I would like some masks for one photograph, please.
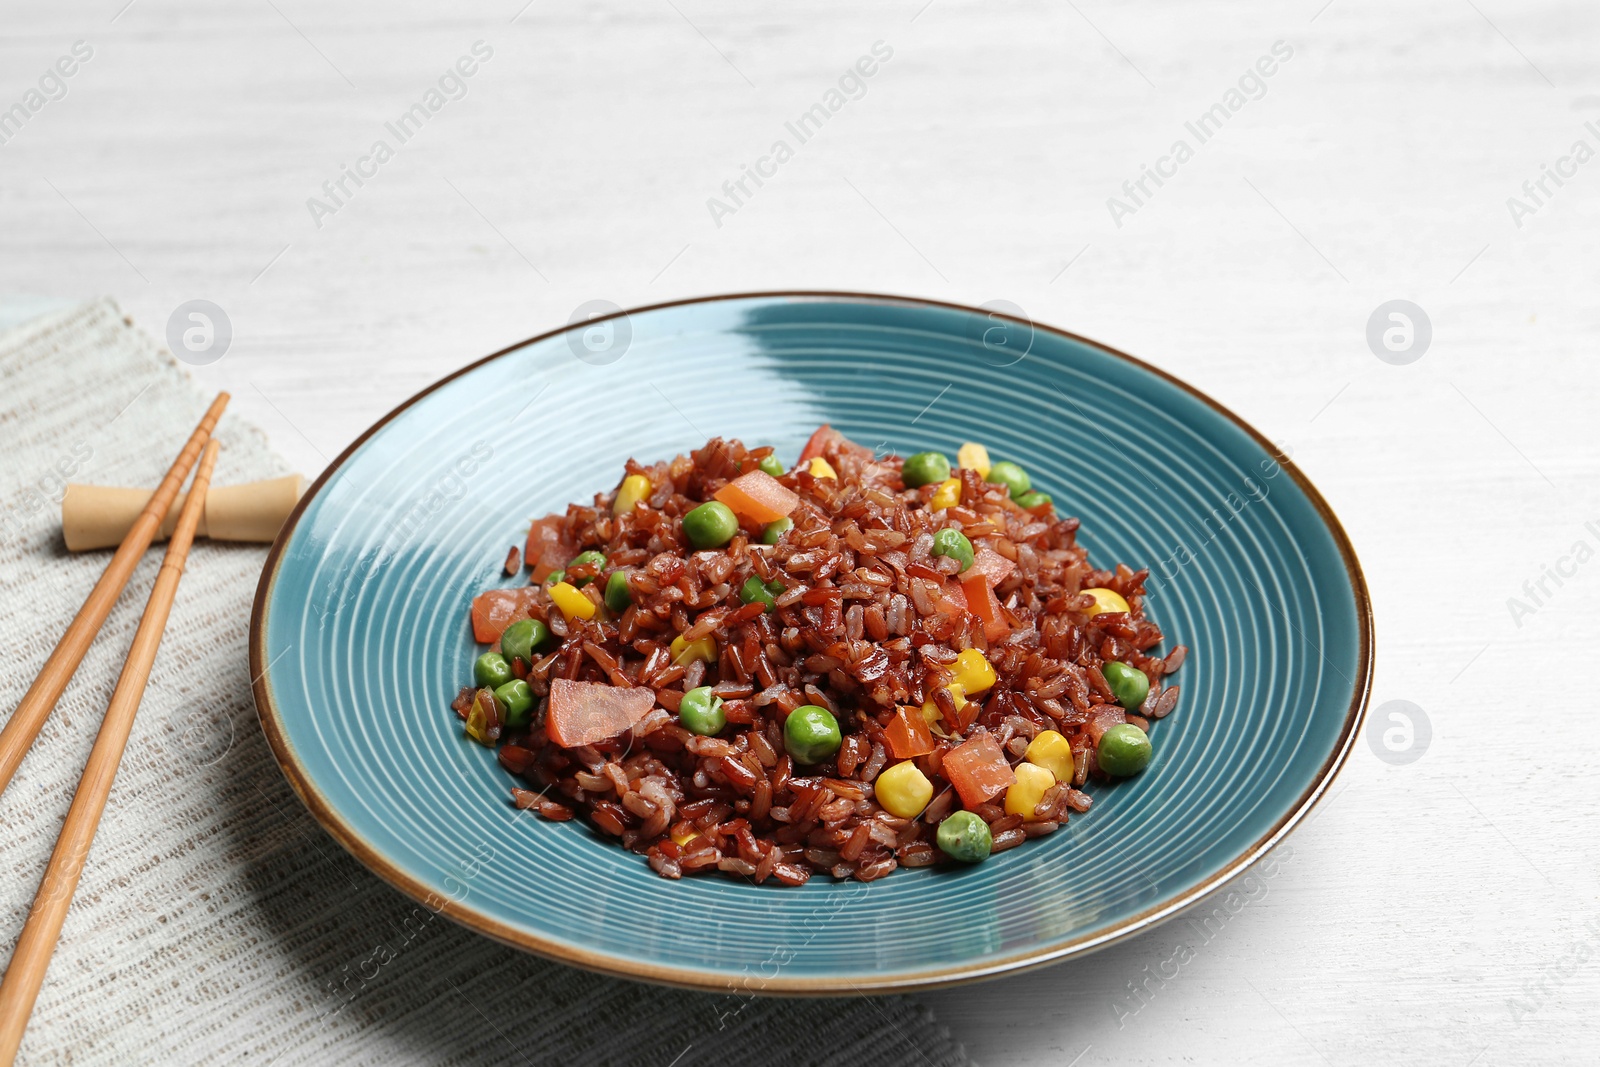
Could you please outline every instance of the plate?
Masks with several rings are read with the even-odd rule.
[[[1197,903],[1271,849],[1313,806],[1348,753],[1365,711],[1371,664],[1371,617],[1365,585],[1349,541],[1319,493],[1265,438],[1218,404],[1151,366],[1075,335],[983,310],[894,297],[836,293],[771,293],[710,298],[611,314],[507,348],[432,385],[365,432],[309,489],[272,548],[257,592],[250,641],[255,697],[266,737],[293,789],[330,834],[380,877],[437,912],[504,943],[609,974],[719,991],[834,995],[902,990],[973,980],[1084,953],[1147,929]],[[508,804],[511,779],[489,750],[466,739],[449,705],[475,657],[467,606],[483,588],[527,581],[504,576],[502,562],[533,518],[613,487],[627,458],[668,459],[717,435],[772,445],[789,461],[823,421],[862,443],[907,454],[980,440],[995,457],[1019,461],[1065,514],[1080,516],[1092,562],[1150,567],[1149,613],[1173,642],[1190,646],[1177,712],[1153,726],[1154,761],[1140,777],[1114,787],[1090,787],[1094,808],[1059,830],[968,869],[902,869],[870,885],[815,876],[798,890],[708,876],[670,882],[578,821],[551,824]]]

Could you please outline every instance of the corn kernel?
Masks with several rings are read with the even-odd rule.
[[[987,477],[992,465],[985,446],[971,442],[966,442],[959,448],[956,465],[960,468],[975,470],[982,477]]]
[[[961,492],[962,484],[959,478],[951,478],[940,483],[929,502],[929,508],[933,510],[946,509],[958,505],[961,501]]]
[[[681,847],[686,845],[700,836],[699,831],[692,828],[672,835],[672,840]]]
[[[932,799],[933,793],[932,783],[912,761],[903,761],[881,772],[874,783],[875,795],[880,805],[891,814],[900,818],[910,819],[920,814]]]
[[[976,694],[985,691],[994,685],[997,679],[996,672],[982,651],[968,648],[959,653],[955,662],[955,683],[961,686],[964,693]]]
[[[1070,744],[1064,736],[1055,730],[1046,730],[1036,735],[1024,753],[1025,761],[1046,768],[1058,782],[1069,782],[1073,780],[1075,772],[1074,760]]]
[[[684,666],[697,660],[709,663],[717,660],[717,653],[714,641],[710,636],[703,637],[691,642],[686,642],[680,634],[671,641],[670,650],[673,665]]]
[[[1004,808],[1007,813],[1023,816],[1025,821],[1033,821],[1038,817],[1033,813],[1047,790],[1056,784],[1056,778],[1048,769],[1029,762],[1022,762],[1013,769],[1017,781],[1007,789]]]
[[[931,698],[923,704],[923,714],[926,721],[936,727],[943,723],[943,716],[936,703]],[[965,697],[965,692],[960,684],[952,684],[946,687],[951,693],[955,703],[956,710],[960,712],[968,703]]]
[[[1095,599],[1095,605],[1087,612],[1091,616],[1108,612],[1120,612],[1125,613],[1130,611],[1130,607],[1126,599],[1114,591],[1106,588],[1092,588],[1081,591]]]
[[[592,618],[596,612],[596,605],[570,583],[563,581],[550,585],[549,594],[552,601],[567,618],[575,617],[587,620]]]
[[[621,515],[631,513],[639,502],[647,499],[653,490],[653,486],[646,476],[634,474],[624,478],[615,496],[613,507],[613,515]]]
[[[487,714],[481,702],[483,697],[475,697],[465,723],[465,731],[468,736],[479,743],[494,748],[494,740],[487,733]]]
[[[837,474],[833,467],[822,457],[815,457],[810,461],[809,472],[813,478],[824,478],[838,480]]]

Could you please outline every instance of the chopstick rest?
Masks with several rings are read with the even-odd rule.
[[[196,535],[216,540],[271,543],[303,493],[304,480],[299,474],[285,477],[209,489]],[[67,485],[61,504],[62,531],[67,550],[75,552],[103,548],[120,543],[151,496],[150,490],[74,484]],[[160,541],[170,537],[186,497],[180,493],[155,539]]]
[[[167,515],[173,501],[230,399],[229,394],[219,392],[153,495],[145,505],[85,601],[0,734],[0,794],[5,789],[60,696]]]
[[[176,526],[121,673],[30,912],[0,985],[0,1065],[8,1067],[14,1060],[107,801],[155,659],[198,524],[219,447],[214,440],[207,443],[196,472],[194,485]]]

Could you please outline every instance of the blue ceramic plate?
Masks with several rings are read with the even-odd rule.
[[[1357,734],[1368,691],[1371,643],[1368,597],[1351,546],[1320,495],[1264,438],[1211,400],[1147,365],[1078,337],[977,310],[902,298],[785,292],[720,298],[647,308],[521,343],[448,377],[389,414],[336,460],[306,495],[272,548],[255,601],[251,640],[255,696],[265,733],[289,781],[326,830],[383,879],[457,921],[508,944],[612,974],[716,990],[840,994],[914,988],[981,978],[1090,951],[1174,916],[1252,863],[1291,830],[1327,787]],[[1154,763],[1136,780],[1091,790],[1095,806],[1060,831],[969,868],[902,870],[869,885],[817,877],[798,890],[713,877],[670,882],[578,821],[553,824],[509,806],[510,778],[489,750],[466,739],[448,704],[471,671],[470,599],[485,587],[509,583],[501,564],[530,519],[613,487],[627,458],[666,459],[718,435],[773,446],[789,461],[824,420],[858,441],[907,454],[976,440],[1027,468],[1064,514],[1079,515],[1093,562],[1151,568],[1149,612],[1173,642],[1190,645],[1177,712],[1153,726]]]

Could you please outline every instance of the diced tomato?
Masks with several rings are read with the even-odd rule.
[[[799,502],[798,496],[764,471],[756,470],[739,476],[715,492],[714,497],[742,517],[764,524],[789,516]]]
[[[960,615],[969,612],[969,602],[963,587],[960,583],[953,581],[943,581],[939,590],[942,597],[937,606],[942,613],[952,615]]]
[[[933,752],[936,746],[929,726],[920,708],[901,706],[884,731],[891,755],[898,759],[906,759]]]
[[[800,453],[798,464],[802,466],[808,464],[811,459],[822,456],[829,439],[837,435],[830,425],[825,423],[813,433]]]
[[[535,521],[531,524],[523,555],[525,564],[533,570],[534,582],[541,582],[553,572],[562,569],[573,554],[562,541],[563,518],[553,515]]]
[[[1009,633],[1010,627],[999,602],[985,575],[981,573],[970,573],[975,567],[969,570],[970,576],[964,579],[961,585],[966,594],[967,610],[982,620],[985,639],[990,642],[998,641]]]
[[[549,740],[560,746],[568,748],[605,741],[632,727],[650,712],[656,701],[654,691],[647,687],[622,688],[601,683],[558,678],[551,681],[545,729]]]
[[[490,589],[474,598],[471,609],[471,620],[476,642],[487,644],[496,641],[511,624],[520,619],[530,617],[530,607],[537,591],[536,587]]]
[[[988,586],[992,588],[1004,581],[1016,570],[1016,564],[985,545],[980,545],[975,552],[974,561],[963,577],[964,581],[976,574],[983,575]]]
[[[941,765],[942,773],[957,790],[966,808],[970,809],[986,802],[1015,783],[1016,778],[1001,749],[989,733],[981,732],[944,755]]]
[[[1086,727],[1088,733],[1092,742],[1097,745],[1104,733],[1112,727],[1126,722],[1126,715],[1123,709],[1114,705],[1100,705],[1093,709]]]
[[[825,423],[809,439],[798,460],[798,466],[805,467],[813,458],[825,458],[837,470],[841,469],[840,462],[847,457],[865,464],[874,460],[873,450],[852,441]]]

